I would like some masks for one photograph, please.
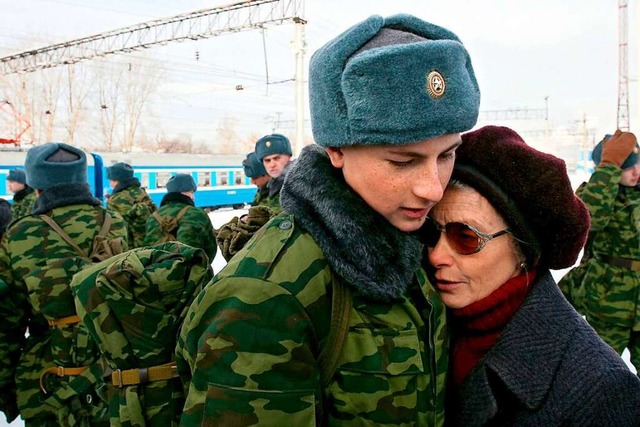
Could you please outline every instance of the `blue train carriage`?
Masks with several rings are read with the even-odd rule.
[[[196,206],[211,210],[223,207],[240,208],[247,204],[252,202],[257,189],[244,174],[241,164],[233,165],[214,166],[208,165],[183,165],[183,156],[170,155],[159,157],[152,155],[148,157],[159,164],[137,165],[135,161],[128,162],[134,166],[134,173],[155,203],[159,206],[163,196],[166,192],[165,186],[170,177],[178,173],[188,173],[192,175],[198,187],[194,197]],[[95,153],[88,153],[88,180],[93,194],[98,198],[106,203],[106,196],[111,193],[106,171],[107,165],[102,155]],[[0,165],[0,197],[12,202],[12,195],[8,188],[6,177],[10,170],[16,168],[23,168],[25,153],[10,153],[11,157],[5,152],[0,154],[3,158]],[[196,156],[190,156],[193,161],[198,160]],[[105,156],[116,157],[112,153]],[[175,162],[170,164],[171,158]],[[142,153],[137,156],[146,156]]]
[[[224,207],[242,208],[247,204],[252,202],[257,190],[256,186],[251,184],[249,178],[245,176],[242,166],[138,166],[134,165],[134,176],[138,178],[153,201],[159,206],[163,197],[166,193],[166,183],[174,175],[178,173],[186,173],[192,176],[198,188],[195,194],[195,202],[196,206],[208,209],[213,209]],[[104,171],[105,193],[110,192],[105,167]]]

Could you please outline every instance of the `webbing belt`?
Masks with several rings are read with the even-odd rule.
[[[80,317],[76,315],[71,315],[73,316],[69,316],[56,319],[47,319],[47,322],[50,327],[57,326],[62,326],[80,323],[81,320]]]
[[[132,385],[143,384],[156,381],[167,380],[178,377],[177,366],[172,363],[146,368],[123,370],[117,370],[111,373],[112,385],[119,388]]]
[[[69,376],[76,376],[80,375],[90,368],[88,366],[80,367],[68,367],[54,366],[46,369],[42,371],[39,381],[41,390],[46,394],[48,393],[44,384],[44,378],[48,375],[56,375],[60,377]]]
[[[634,271],[640,271],[640,261],[631,259],[625,258],[616,257],[608,255],[598,255],[598,259],[608,264],[618,266]]]

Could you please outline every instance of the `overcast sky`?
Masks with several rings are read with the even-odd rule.
[[[615,0],[591,2],[580,0],[428,0],[306,0],[306,25],[307,60],[318,47],[351,25],[373,14],[388,15],[405,12],[450,29],[460,37],[470,53],[482,94],[481,111],[521,108],[541,109],[547,106],[551,126],[566,127],[587,117],[588,125],[604,133],[616,127],[618,80],[618,6]],[[161,61],[166,69],[160,95],[153,102],[157,121],[179,133],[205,134],[218,126],[221,116],[234,117],[243,131],[270,132],[275,119],[290,120],[294,119],[294,58],[290,45],[294,32],[293,24],[268,27],[264,36],[257,30],[192,42],[178,43],[150,50],[143,57]],[[0,0],[0,55],[5,56],[27,48],[33,48],[186,12],[231,3],[227,1],[178,0],[171,2],[143,0],[113,0],[106,2],[79,0]],[[630,79],[629,92],[631,128],[637,132],[640,119],[636,106],[638,102],[636,43],[636,29],[639,19],[636,0],[629,0]],[[120,55],[118,61],[130,61],[128,55]],[[243,85],[244,91],[235,91],[237,84]],[[510,123],[517,129],[523,123]],[[267,70],[271,84],[267,85]]]

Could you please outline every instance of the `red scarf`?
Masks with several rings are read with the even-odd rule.
[[[510,279],[488,296],[463,308],[451,310],[452,347],[453,379],[456,385],[461,384],[470,372],[492,347],[506,325],[521,306],[528,292],[529,286],[535,279],[537,271],[533,270]]]

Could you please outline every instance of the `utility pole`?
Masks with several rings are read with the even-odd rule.
[[[618,86],[617,126],[617,128],[627,132],[630,128],[629,119],[629,106],[628,83],[629,79],[628,72],[628,27],[627,23],[628,19],[628,0],[619,0],[619,63]]]
[[[295,117],[296,129],[293,151],[294,156],[297,157],[304,146],[304,101],[305,85],[306,81],[304,77],[304,56],[306,48],[305,33],[305,29],[306,21],[298,17],[294,18],[295,32],[294,46],[296,67],[295,80],[295,103],[296,119]]]

